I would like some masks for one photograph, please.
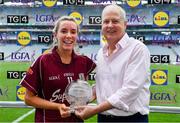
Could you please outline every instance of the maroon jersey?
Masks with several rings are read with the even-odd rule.
[[[70,64],[63,64],[57,52],[56,51],[57,47],[55,47],[52,51],[52,53],[44,54],[46,55],[41,55],[31,66],[28,71],[26,75],[20,83],[23,86],[33,93],[39,96],[39,97],[43,98],[52,102],[63,103],[67,105],[69,105],[65,97],[65,90],[68,85],[72,80],[76,81],[79,77],[80,74],[84,74],[84,75],[86,79],[88,75],[95,67],[96,66],[92,60],[85,56],[77,55],[73,52],[72,55],[72,59]],[[80,121],[77,117],[73,116],[66,118],[61,118],[60,113],[58,110],[48,110],[36,108],[35,119],[36,122],[44,122],[42,121],[51,122],[75,122]]]

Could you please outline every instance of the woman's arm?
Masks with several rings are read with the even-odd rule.
[[[62,118],[63,116],[64,118],[70,116],[69,107],[65,107],[67,106],[64,104],[57,103],[48,101],[48,100],[43,99],[34,94],[30,91],[27,89],[26,90],[25,99],[25,103],[28,105],[32,106],[36,108],[39,108],[53,110],[59,110]]]

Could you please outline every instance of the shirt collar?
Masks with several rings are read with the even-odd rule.
[[[128,37],[127,33],[125,33],[121,40],[120,39],[116,45],[119,45],[122,49],[126,47],[128,43],[129,35]]]
[[[115,44],[116,49],[120,49],[121,47],[121,49],[125,48],[128,44],[129,35],[128,37],[127,33],[125,33],[123,37],[118,41],[116,45]],[[107,42],[103,48],[103,53],[107,55],[108,55],[107,52],[108,54],[107,50],[108,48],[108,44]]]
[[[56,58],[60,60],[61,64],[62,62],[57,51],[55,50],[59,47],[55,46],[52,50],[52,52],[55,56]],[[75,59],[76,61],[77,56],[78,57],[76,53],[75,53],[73,49],[72,54],[72,59],[70,65]]]

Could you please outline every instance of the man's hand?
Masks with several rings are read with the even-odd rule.
[[[76,116],[82,119],[84,119],[84,120],[89,118],[98,113],[108,110],[113,108],[113,106],[107,101],[103,102],[101,104],[94,106],[90,105],[92,106],[89,105],[85,106],[81,106],[74,108],[77,110],[75,112]]]
[[[84,120],[89,118],[96,114],[95,109],[96,109],[95,106],[78,106],[80,107],[76,107],[75,115],[80,118]]]

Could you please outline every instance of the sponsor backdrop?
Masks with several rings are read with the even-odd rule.
[[[101,34],[101,12],[105,5],[114,3],[123,6],[127,12],[127,18],[128,24],[127,33],[131,36],[145,43],[149,49],[151,54],[151,68],[149,72],[149,81],[151,81],[151,94],[150,98],[151,100],[150,105],[180,106],[180,33],[179,29],[180,25],[180,4],[178,1],[164,0],[159,1],[153,0],[139,1],[141,0],[133,1],[129,0],[125,2],[118,0],[94,0],[90,1],[80,0],[35,0],[8,0],[6,1],[0,0],[0,75],[0,101],[23,101],[25,93],[25,88],[17,85],[24,76],[29,66],[35,61],[37,57],[43,53],[48,53],[53,41],[52,31],[54,22],[60,17],[64,15],[75,17],[77,22],[80,26],[80,32],[78,40],[78,44],[75,49],[78,53],[86,55],[94,61],[96,62],[96,56],[99,48],[107,42]],[[95,71],[89,75],[89,80],[94,82]]]

